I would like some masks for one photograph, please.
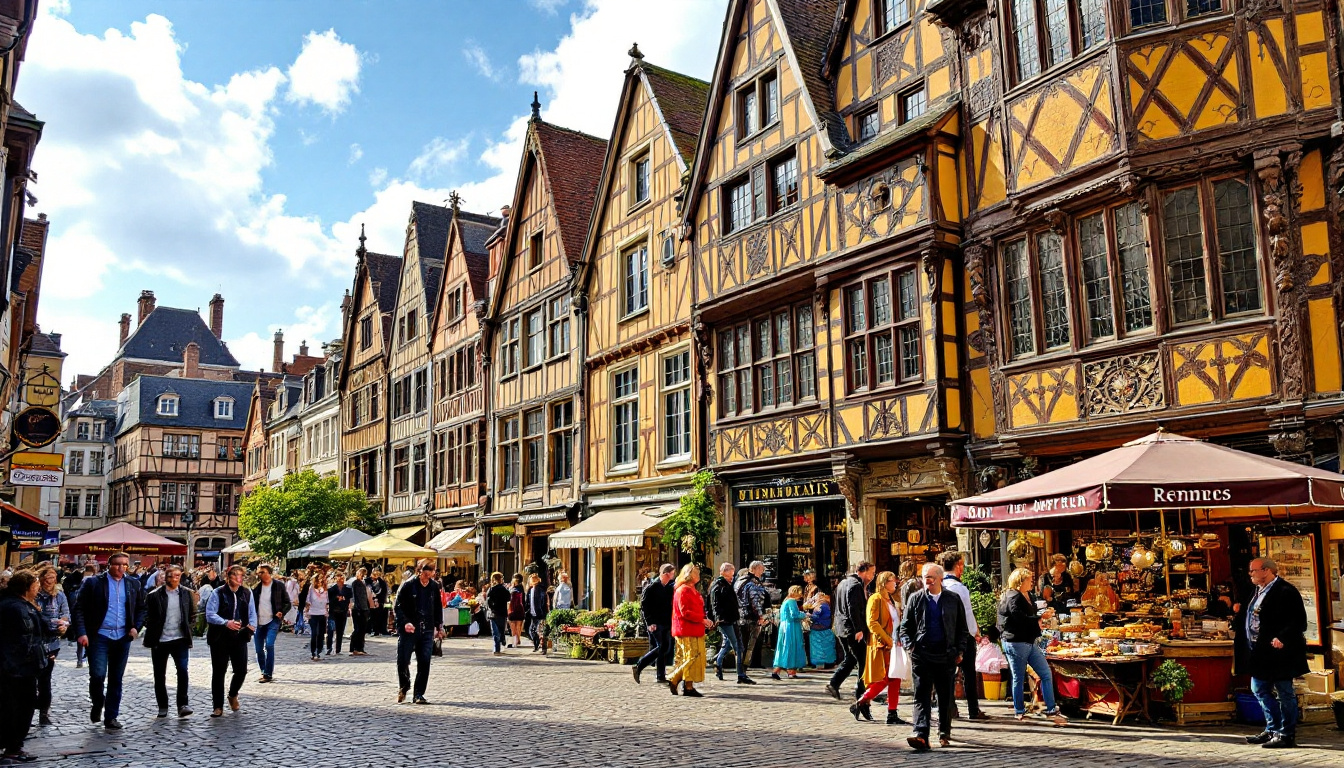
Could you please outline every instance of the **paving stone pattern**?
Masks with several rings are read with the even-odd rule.
[[[748,687],[707,679],[702,700],[675,697],[654,682],[652,669],[636,687],[628,667],[513,651],[495,658],[485,638],[450,638],[434,663],[426,706],[396,703],[395,639],[371,638],[368,658],[334,657],[318,664],[307,660],[307,638],[284,634],[279,638],[276,683],[259,685],[253,657],[239,712],[209,719],[209,658],[204,642],[198,642],[191,661],[191,718],[157,719],[148,651],[138,645],[128,665],[120,733],[107,733],[88,719],[87,669],[75,669],[71,646],[58,659],[53,726],[35,728],[26,748],[41,759],[31,765],[67,768],[231,768],[269,766],[500,766],[582,768],[601,766],[715,766],[719,768],[770,768],[805,764],[886,765],[899,760],[931,765],[1019,768],[1025,765],[1118,767],[1176,764],[1193,768],[1272,762],[1276,766],[1344,766],[1344,736],[1331,724],[1306,726],[1298,736],[1305,749],[1270,753],[1240,743],[1248,728],[1115,726],[1078,720],[1065,729],[1012,721],[1009,705],[989,704],[993,721],[955,724],[952,747],[917,756],[904,745],[909,728],[882,724],[882,708],[874,707],[878,722],[855,723],[844,705],[825,696],[823,674],[805,674],[801,680],[771,681],[765,672],[752,671],[760,685]],[[903,700],[900,713],[909,719],[910,704]]]

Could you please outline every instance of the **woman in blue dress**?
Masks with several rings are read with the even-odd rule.
[[[780,672],[785,670],[790,678],[797,678],[797,672],[805,666],[807,662],[803,636],[803,624],[805,615],[799,606],[803,592],[800,586],[795,585],[790,587],[787,596],[779,610],[779,631],[774,660],[774,668],[771,677],[776,680],[780,680]]]
[[[829,595],[819,591],[814,598],[815,603],[811,612],[810,659],[813,666],[828,671],[837,662],[836,641],[832,629],[833,618]]]

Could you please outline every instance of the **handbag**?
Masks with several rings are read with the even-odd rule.
[[[889,660],[888,677],[903,680],[910,679],[911,673],[911,662],[907,651],[901,644],[897,643],[891,649],[889,655]]]
[[[443,657],[442,643],[442,639],[436,637],[433,642],[432,652],[432,656]]]

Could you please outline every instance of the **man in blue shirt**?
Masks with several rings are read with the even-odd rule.
[[[74,614],[74,623],[78,644],[88,648],[90,674],[91,722],[103,722],[106,730],[118,730],[122,728],[118,718],[122,692],[122,682],[131,644],[145,620],[144,589],[138,580],[126,577],[130,557],[124,553],[116,553],[109,558],[107,572],[87,581],[79,593]]]
[[[233,674],[228,689],[228,703],[232,711],[238,711],[240,707],[238,696],[247,673],[248,642],[257,626],[256,606],[252,592],[241,586],[247,569],[238,565],[230,567],[226,573],[226,586],[213,591],[206,604],[205,615],[208,627],[206,637],[211,651],[212,673],[212,719],[223,715],[225,675],[231,665]]]
[[[898,632],[901,643],[910,655],[912,668],[911,680],[915,695],[913,733],[907,740],[912,749],[922,752],[930,749],[929,736],[931,725],[931,699],[936,692],[938,700],[938,734],[941,747],[949,746],[954,705],[954,682],[957,665],[961,662],[963,650],[969,637],[964,608],[959,597],[943,587],[944,571],[938,564],[927,563],[921,573],[926,588],[911,595],[906,604]]]

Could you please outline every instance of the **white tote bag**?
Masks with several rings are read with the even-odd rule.
[[[888,677],[903,680],[909,680],[911,676],[911,662],[908,654],[902,645],[898,643],[890,650],[890,658],[888,670]]]

